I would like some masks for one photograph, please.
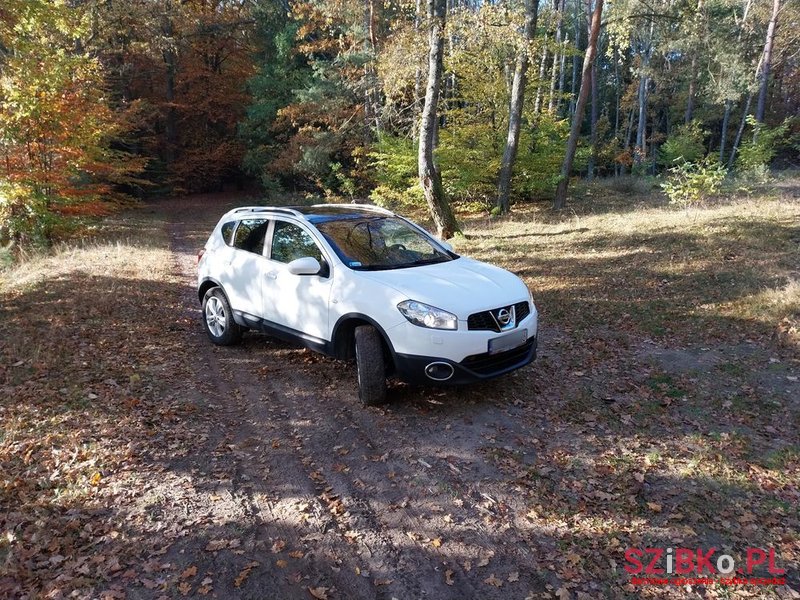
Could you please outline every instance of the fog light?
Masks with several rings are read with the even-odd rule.
[[[435,381],[445,381],[451,378],[454,373],[454,369],[451,364],[443,362],[433,362],[426,366],[425,371],[426,375],[431,379]]]

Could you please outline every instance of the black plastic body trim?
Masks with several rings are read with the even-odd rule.
[[[234,318],[238,324],[266,333],[274,337],[291,343],[295,343],[328,356],[335,357],[333,351],[333,343],[304,333],[240,311],[233,310]]]
[[[198,287],[198,295],[200,303],[202,304],[205,293],[205,291],[201,291],[207,283],[211,283],[223,290],[223,293],[225,293],[224,289],[219,281],[215,279],[210,277],[206,277],[200,284]],[[227,294],[225,294],[225,295],[227,299]]]
[[[533,337],[526,345],[528,349],[519,360],[491,372],[477,372],[464,365],[471,357],[459,363],[438,357],[430,357],[402,354],[395,354],[395,363],[396,375],[402,380],[408,383],[418,385],[462,385],[495,378],[528,365],[535,360],[537,352],[537,338]],[[454,375],[445,381],[436,381],[426,375],[425,367],[433,362],[443,362],[451,365],[454,370]],[[502,361],[504,353],[497,354],[497,361]],[[519,348],[508,351],[510,353],[519,352]]]

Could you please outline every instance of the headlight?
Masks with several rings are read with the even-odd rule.
[[[397,305],[398,310],[403,314],[408,321],[418,326],[435,329],[457,330],[457,317],[449,312],[440,309],[423,303],[412,300],[406,300]]]

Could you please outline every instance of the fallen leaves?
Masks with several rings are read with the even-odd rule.
[[[328,595],[329,587],[308,587],[308,590],[312,597],[316,598],[318,600],[328,600]]]
[[[193,565],[187,568],[181,573],[180,578],[185,580],[186,579],[193,577],[197,574],[198,570],[196,566]]]
[[[249,577],[252,570],[260,565],[260,563],[256,561],[251,561],[241,570],[237,576],[234,581],[234,585],[237,589],[241,587]]]
[[[82,278],[75,295],[53,279],[54,296],[39,288],[23,302],[2,296],[10,342],[0,349],[0,383],[9,401],[0,407],[8,433],[0,443],[3,492],[11,509],[0,542],[9,570],[19,574],[24,596],[45,597],[41,582],[59,582],[65,597],[87,595],[87,581],[136,588],[145,595],[221,596],[220,575],[204,576],[209,564],[226,566],[226,585],[237,589],[256,584],[254,555],[301,593],[320,598],[349,596],[324,587],[307,588],[314,563],[300,548],[332,543],[344,553],[362,551],[387,530],[388,519],[366,524],[359,516],[360,502],[386,497],[398,528],[412,529],[413,553],[459,559],[438,571],[445,584],[483,587],[485,595],[506,594],[529,576],[517,566],[500,533],[507,531],[539,557],[558,549],[552,561],[549,597],[578,598],[592,581],[603,587],[619,582],[625,547],[682,539],[691,548],[717,539],[733,547],[777,547],[786,562],[796,561],[795,525],[787,507],[795,507],[798,466],[793,416],[787,401],[797,391],[796,362],[787,354],[765,368],[750,368],[766,355],[753,323],[744,323],[739,342],[753,358],[743,357],[741,347],[711,340],[702,354],[685,344],[671,345],[670,334],[631,335],[634,321],[658,320],[647,298],[613,298],[602,305],[626,310],[623,328],[589,310],[563,319],[554,311],[561,287],[566,295],[575,276],[566,266],[542,297],[554,324],[548,360],[504,380],[502,397],[488,399],[469,391],[445,398],[446,426],[421,427],[416,410],[352,414],[340,422],[329,408],[336,396],[321,391],[321,412],[333,422],[336,434],[304,448],[309,461],[301,475],[316,491],[286,498],[288,518],[303,516],[295,536],[246,548],[230,536],[245,535],[231,514],[240,508],[239,485],[255,493],[260,479],[278,477],[293,444],[279,429],[262,430],[250,450],[238,430],[220,426],[207,445],[202,423],[182,404],[188,384],[214,399],[207,377],[193,378],[191,361],[206,364],[183,333],[159,333],[153,324],[173,322],[187,286],[177,279],[140,278],[148,289],[139,296],[113,264],[103,283],[113,294]],[[698,264],[677,243],[661,254],[655,240],[624,237],[646,262],[677,255],[662,266],[680,274],[670,280],[672,288]],[[596,265],[587,285],[610,288],[616,259]],[[659,304],[670,314],[692,315],[682,327],[700,334],[698,312]],[[388,453],[377,424],[399,431]],[[335,387],[343,381],[335,374],[323,380],[309,370],[309,382]],[[14,340],[35,340],[41,356],[14,354],[26,349]],[[68,305],[82,296],[91,311],[85,320]],[[476,447],[489,445],[503,460],[486,463]],[[517,399],[535,396],[548,401],[515,408]],[[245,409],[245,393],[231,398],[234,412]],[[196,452],[190,472],[172,468]],[[453,451],[450,422],[465,444]],[[142,312],[133,300],[153,315],[147,326],[139,325]],[[276,381],[286,372],[275,363],[268,375]],[[197,324],[191,315],[181,326],[193,332]],[[572,316],[583,321],[579,333],[570,328]],[[98,320],[97,300],[110,304]],[[389,585],[390,579],[377,578],[369,586]],[[132,518],[119,533],[122,514]],[[57,327],[65,336],[42,335]],[[316,528],[333,519],[336,529]],[[486,545],[487,531],[497,546]],[[666,394],[670,409],[659,406]],[[357,436],[346,427],[361,426]]]
[[[212,584],[214,580],[210,577],[205,577],[201,582],[201,584],[197,591],[198,594],[204,596],[209,594],[213,589]]]
[[[652,502],[647,502],[647,507],[652,511],[658,513],[662,511],[662,505],[658,503]]]
[[[211,552],[217,552],[223,549],[235,549],[241,545],[241,540],[235,539],[226,540],[224,539],[210,540],[205,547],[205,550]]]

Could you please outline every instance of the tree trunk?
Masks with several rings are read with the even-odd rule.
[[[615,109],[614,132],[614,140],[618,144],[620,127],[620,92],[619,69],[619,55],[616,43],[613,50],[614,70],[615,98]],[[619,176],[619,164],[615,163],[614,172],[615,176]]]
[[[719,156],[719,162],[723,163],[729,125],[731,108],[732,104],[730,100],[726,100],[721,132]]]
[[[697,68],[696,59],[696,54],[693,54],[691,59],[690,70],[690,79],[689,83],[687,103],[684,118],[684,123],[687,125],[692,121],[695,103],[696,85],[696,66]]]
[[[748,94],[737,133],[727,165],[729,171],[733,166],[735,158],[741,139],[746,123],[747,116],[749,115],[749,111],[752,100],[752,94]]]
[[[595,172],[597,133],[598,105],[598,82],[597,78],[598,74],[597,63],[598,62],[596,58],[591,67],[590,112],[590,150],[587,168],[587,180],[593,180]],[[587,27],[591,28],[591,2],[587,2]],[[601,45],[600,37],[598,37],[598,46]]]
[[[597,0],[592,16],[589,38],[583,64],[581,85],[577,100],[564,160],[554,202],[554,209],[563,209],[565,205],[569,181],[569,176],[571,172],[578,141],[583,113],[591,84],[591,73],[597,50],[597,43],[600,30],[603,0]]]
[[[546,72],[546,66],[549,52],[545,45],[542,50],[542,55],[539,68],[538,80],[536,90],[536,94],[534,106],[534,113],[538,115],[541,111],[543,95],[543,83]]]
[[[517,57],[513,80],[509,111],[509,122],[507,138],[499,177],[497,205],[503,213],[508,213],[510,206],[509,200],[513,167],[517,154],[522,117],[527,72],[529,61],[528,50],[536,31],[538,12],[538,0],[525,0],[524,46]]]
[[[451,208],[445,197],[440,173],[434,161],[434,145],[438,128],[437,109],[442,76],[447,0],[428,0],[428,26],[429,40],[428,75],[424,106],[420,123],[420,134],[418,160],[418,173],[421,186],[439,237],[445,239],[461,232]]]
[[[555,0],[555,9],[557,12],[557,20],[555,34],[555,43],[557,49],[553,56],[551,78],[548,102],[548,112],[553,115],[556,105],[556,88],[559,76],[559,67],[562,61],[563,50],[562,47],[562,28],[563,18],[564,0]]]
[[[375,69],[376,49],[376,13],[375,0],[365,0],[364,11],[364,50],[367,57],[364,66],[364,95],[365,143],[369,144],[373,138],[373,126],[375,135],[379,135],[380,127],[377,105],[377,77]]]
[[[415,71],[414,102],[412,132],[412,140],[416,142],[418,133],[419,119],[423,108],[422,85],[422,67],[418,60]],[[414,30],[415,34],[419,32],[422,19],[422,0],[416,0],[416,9],[414,21]]]
[[[649,77],[643,74],[640,79],[638,95],[638,118],[636,142],[634,150],[634,163],[638,165],[646,155],[646,126],[647,104],[649,81]]]
[[[591,95],[590,118],[590,152],[587,173],[587,179],[591,180],[594,179],[596,158],[597,132],[598,110],[599,106],[598,95],[598,77],[597,62],[595,61],[592,66],[591,71]]]
[[[561,48],[560,55],[560,65],[559,74],[558,95],[555,104],[555,113],[560,113],[561,105],[561,101],[564,94],[565,86],[566,49],[569,41],[569,36],[567,34]]]
[[[577,52],[573,57],[571,91],[571,96],[569,110],[570,118],[574,118],[576,101],[578,94],[577,86],[578,82],[577,77],[580,59]],[[580,33],[581,29],[580,24],[580,0],[575,0],[574,23],[574,31],[575,45],[576,49],[580,49],[581,38]]]
[[[757,106],[755,116],[757,122],[762,123],[764,122],[767,95],[771,63],[772,50],[778,14],[780,9],[780,0],[773,0],[773,5],[771,17],[768,26],[764,48],[760,76],[760,86]]]

